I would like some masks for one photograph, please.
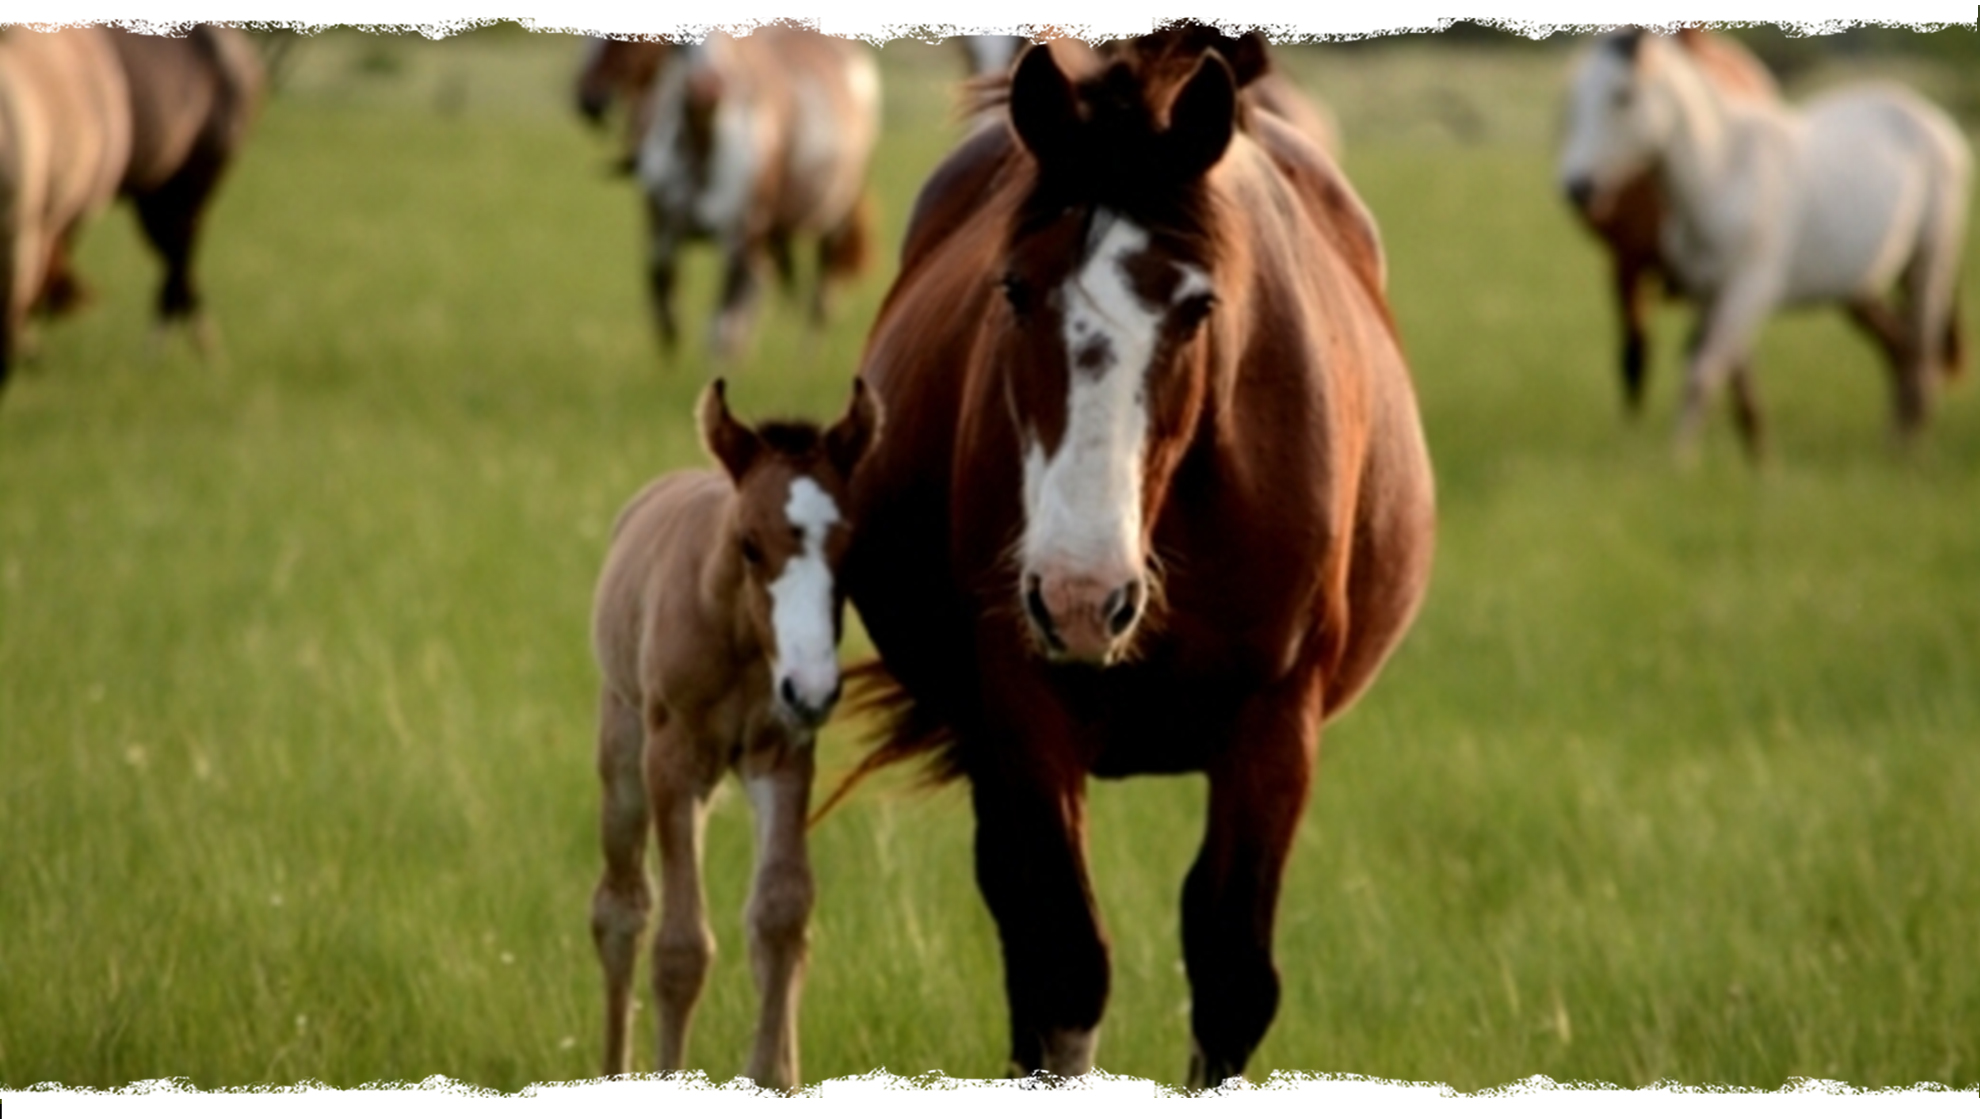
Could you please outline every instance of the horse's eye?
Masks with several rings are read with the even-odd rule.
[[[1209,315],[1216,305],[1216,298],[1214,294],[1206,292],[1188,297],[1177,305],[1174,312],[1175,322],[1178,329],[1186,335],[1195,331]]]
[[[1024,313],[1029,309],[1031,301],[1031,290],[1029,285],[1014,273],[1008,272],[1001,277],[1000,284],[1004,297],[1014,311]]]
[[[745,564],[752,568],[761,566],[764,559],[763,553],[757,542],[752,538],[743,538],[740,547],[741,554]]]

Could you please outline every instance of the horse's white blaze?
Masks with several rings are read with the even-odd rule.
[[[792,482],[785,512],[792,526],[802,534],[802,549],[790,558],[769,588],[776,645],[774,676],[779,695],[787,679],[801,702],[815,711],[823,708],[839,686],[835,628],[833,622],[833,579],[823,552],[828,531],[841,517],[835,501],[810,477],[799,477]]]
[[[1046,452],[1034,433],[1028,434],[1024,460],[1026,521],[1021,554],[1028,570],[1057,565],[1127,578],[1137,571],[1141,523],[1142,462],[1148,419],[1144,380],[1155,351],[1162,309],[1149,307],[1135,293],[1124,263],[1148,244],[1144,230],[1104,211],[1095,216],[1094,247],[1083,266],[1060,290],[1070,384],[1064,434],[1058,446]],[[1095,351],[1106,356],[1097,362],[1082,356]]]

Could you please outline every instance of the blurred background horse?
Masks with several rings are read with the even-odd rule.
[[[205,211],[222,176],[237,155],[262,102],[268,81],[256,47],[246,34],[233,28],[200,24],[181,37],[146,35],[106,28],[124,69],[130,96],[132,128],[131,154],[119,190],[132,201],[145,236],[166,267],[155,304],[159,328],[185,322],[202,350],[211,346],[210,328],[191,266]]]
[[[793,241],[811,238],[817,247],[817,271],[809,303],[813,324],[824,322],[832,286],[859,273],[870,253],[871,217],[866,199],[867,168],[879,133],[880,87],[878,67],[866,46],[795,28],[767,26],[741,38],[717,32],[700,44],[676,46],[659,65],[635,162],[649,217],[648,271],[651,303],[663,344],[671,350],[679,334],[673,304],[679,250],[690,241],[713,241],[725,257],[720,306],[711,327],[710,346],[718,357],[734,357],[744,345],[756,302],[762,259],[768,257],[788,286],[794,276]]]
[[[75,305],[81,293],[69,275],[66,256],[82,224],[109,205],[128,166],[133,145],[129,87],[109,32],[90,26],[44,33],[16,26],[0,29],[0,260],[6,261],[0,289],[0,385],[18,355],[30,310],[39,304],[56,311]]]
[[[1630,31],[1603,36],[1584,52],[1573,79],[1568,130],[1558,169],[1562,189],[1580,206],[1600,212],[1617,192],[1646,170],[1654,173],[1667,208],[1659,236],[1664,264],[1701,309],[1676,435],[1682,453],[1694,444],[1709,397],[1730,378],[1741,437],[1750,457],[1761,454],[1765,437],[1749,361],[1758,330],[1778,307],[1819,302],[1843,303],[1859,321],[1877,325],[1889,359],[1896,433],[1907,440],[1923,425],[1936,382],[1956,374],[1963,362],[1955,298],[1970,198],[1971,152],[1959,128],[1943,111],[1896,84],[1863,84],[1826,92],[1799,108],[1723,97],[1688,51],[1666,36]],[[1893,286],[1905,297],[1901,310],[1886,301]]]
[[[1666,210],[1654,170],[1645,170],[1599,201],[1591,196],[1570,199],[1579,215],[1608,249],[1623,335],[1621,366],[1625,403],[1632,414],[1640,411],[1645,382],[1650,283],[1662,283],[1667,294],[1676,295],[1674,277],[1664,261],[1660,238]],[[1713,84],[1728,101],[1778,102],[1779,92],[1775,80],[1762,62],[1733,38],[1695,28],[1681,28],[1673,39],[1692,56],[1702,77]]]

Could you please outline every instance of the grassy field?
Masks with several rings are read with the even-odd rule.
[[[695,351],[661,365],[641,301],[636,201],[568,110],[571,40],[485,32],[445,43],[332,34],[303,42],[211,220],[204,266],[225,360],[201,363],[180,338],[150,356],[144,331],[155,269],[121,211],[89,232],[80,259],[100,298],[80,319],[55,325],[0,402],[0,1083],[104,1085],[175,1075],[207,1087],[314,1079],[340,1085],[445,1075],[505,1090],[594,1071],[599,987],[586,921],[597,866],[587,605],[613,513],[647,476],[698,459],[687,410],[709,373]],[[1278,938],[1286,998],[1250,1073],[1318,1069],[1482,1087],[1520,1078],[1772,1086],[1801,1075],[1871,1086],[1980,1081],[1980,476],[1980,407],[1971,378],[1951,392],[1916,455],[1890,453],[1882,369],[1833,314],[1792,315],[1769,329],[1758,364],[1777,454],[1760,473],[1741,464],[1722,415],[1695,470],[1667,454],[1682,315],[1664,316],[1648,415],[1622,419],[1601,260],[1552,193],[1549,151],[1560,49],[1451,54],[1409,45],[1289,51],[1287,65],[1341,109],[1355,179],[1379,217],[1441,485],[1441,544],[1433,592],[1414,632],[1369,698],[1326,733],[1322,777],[1294,855]],[[814,833],[821,892],[804,1017],[805,1073],[1002,1073],[1005,1028],[995,936],[969,875],[969,807],[959,789],[917,794],[900,779],[872,787]],[[1175,906],[1202,812],[1200,780],[1095,785],[1094,867],[1115,948],[1115,994],[1098,1056],[1106,1070],[1173,1081],[1183,1073],[1188,1031]],[[887,274],[876,269],[821,337],[774,299],[731,395],[744,414],[838,408]],[[718,1080],[739,1072],[754,1008],[739,923],[750,839],[743,798],[727,798],[710,826],[709,892],[722,948],[690,1052]],[[890,247],[920,179],[949,142],[949,51],[899,42],[884,50],[889,126],[875,180]],[[861,744],[841,727],[822,744],[827,779],[851,765]],[[699,330],[714,269],[698,260],[684,307]],[[1966,322],[1980,328],[1980,284],[1966,284]]]

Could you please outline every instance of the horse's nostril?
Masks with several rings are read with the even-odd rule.
[[[1135,579],[1115,590],[1109,597],[1105,605],[1107,623],[1111,637],[1119,638],[1134,624],[1140,611],[1141,599],[1141,582]]]
[[[1594,184],[1590,178],[1583,176],[1577,176],[1566,184],[1565,189],[1567,196],[1576,207],[1586,209],[1592,200],[1594,192]]]
[[[1058,636],[1042,594],[1040,577],[1028,576],[1024,598],[1025,607],[1032,621],[1051,649],[1063,649],[1063,642]]]
[[[803,711],[803,706],[799,700],[792,678],[787,676],[782,681],[780,687],[780,696],[785,704],[794,711]]]
[[[835,683],[832,690],[826,698],[821,709],[828,711],[835,706],[841,697],[843,690],[843,682]]]

